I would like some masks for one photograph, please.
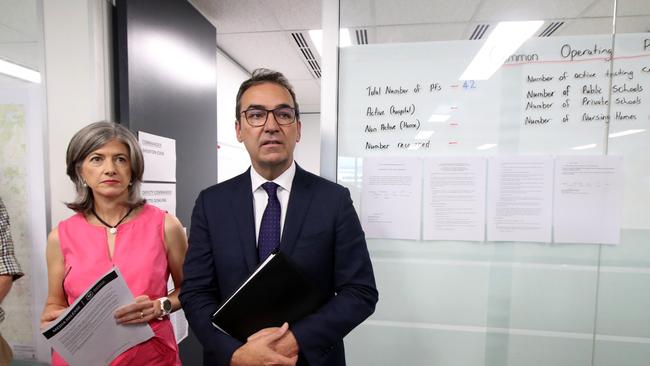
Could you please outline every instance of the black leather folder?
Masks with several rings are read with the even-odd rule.
[[[285,322],[292,323],[316,311],[324,302],[325,298],[321,292],[317,290],[291,261],[283,253],[279,252],[270,255],[238,289],[235,293],[228,298],[211,317],[212,324],[222,331],[243,342],[251,335],[264,328],[281,326]]]

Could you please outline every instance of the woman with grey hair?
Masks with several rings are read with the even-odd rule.
[[[65,311],[87,288],[112,267],[118,267],[132,293],[137,295],[132,303],[121,307],[115,311],[116,322],[123,325],[148,323],[155,333],[154,337],[120,354],[112,361],[110,365],[180,365],[177,346],[168,314],[180,308],[178,297],[182,280],[182,266],[187,248],[187,240],[181,224],[177,218],[145,202],[139,193],[144,170],[143,156],[136,137],[126,127],[110,122],[96,122],[85,127],[75,134],[69,143],[66,156],[67,174],[75,185],[77,198],[66,205],[77,213],[63,221],[49,234],[46,253],[48,269],[48,296],[41,318],[42,328]],[[51,365],[66,365],[65,359],[53,351]],[[167,280],[171,274],[175,290],[167,294]]]

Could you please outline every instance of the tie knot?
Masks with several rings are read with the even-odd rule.
[[[273,182],[267,182],[263,184],[262,183],[262,188],[266,191],[269,197],[272,197],[277,195],[277,188],[279,187],[278,184],[277,184]]]

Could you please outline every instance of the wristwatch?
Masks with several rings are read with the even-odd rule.
[[[172,304],[168,297],[162,297],[158,299],[160,302],[160,308],[162,313],[158,319],[161,319],[172,312]]]

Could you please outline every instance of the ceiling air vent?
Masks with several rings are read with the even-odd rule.
[[[475,27],[475,28],[469,39],[472,40],[479,40],[484,36],[486,32],[489,27],[489,24],[480,24]]]
[[[321,69],[317,59],[309,44],[306,40],[304,34],[300,32],[292,32],[291,35],[302,56],[303,61],[309,70],[312,75],[315,79],[321,79]]]
[[[360,45],[364,45],[368,44],[368,40],[367,29],[359,29],[355,30],[357,44]]]
[[[548,37],[550,36],[558,30],[564,23],[565,22],[551,22],[539,35],[539,37]]]

